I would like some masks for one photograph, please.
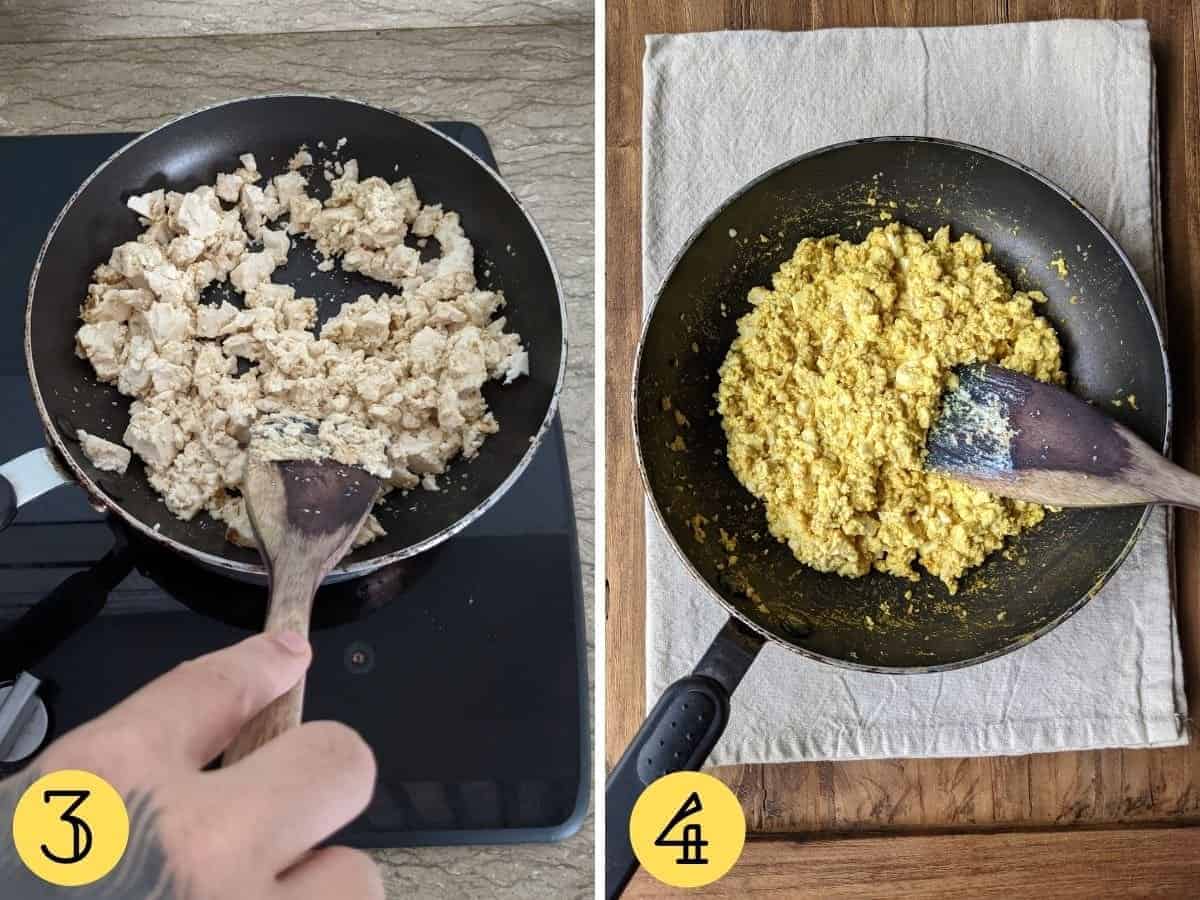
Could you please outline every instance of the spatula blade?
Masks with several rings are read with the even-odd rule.
[[[1112,506],[1142,504],[1161,499],[1151,485],[1160,463],[1170,465],[1125,427],[1066,390],[995,365],[977,364],[956,369],[957,385],[944,394],[939,414],[927,433],[925,467],[1001,496],[1061,507]]]

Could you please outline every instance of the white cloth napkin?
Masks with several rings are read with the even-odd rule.
[[[1145,22],[1066,21],[963,28],[832,30],[803,33],[753,32],[650,36],[644,61],[644,295],[652,298],[677,250],[708,213],[751,178],[783,160],[824,145],[864,136],[893,134],[938,136],[981,145],[1026,163],[1068,189],[1109,227],[1161,304],[1163,291],[1159,228],[1154,72]],[[1186,704],[1173,603],[1169,516],[1158,511],[1129,558],[1099,596],[1058,629],[1023,649],[973,668],[942,674],[891,676],[847,671],[806,660],[769,644],[738,689],[728,731],[710,760],[715,764],[831,759],[1008,754],[1118,746],[1165,746],[1187,742]],[[689,671],[724,620],[724,612],[686,572],[652,517],[647,517],[647,694],[652,703],[669,682]]]

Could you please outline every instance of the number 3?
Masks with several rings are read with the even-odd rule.
[[[73,833],[73,854],[68,857],[61,857],[54,853],[43,843],[40,848],[43,854],[51,861],[62,864],[72,864],[83,860],[91,850],[93,841],[93,834],[89,825],[82,819],[72,814],[90,797],[91,791],[46,790],[44,794],[44,803],[49,804],[53,798],[68,797],[75,799],[60,816],[60,820],[71,824]]]

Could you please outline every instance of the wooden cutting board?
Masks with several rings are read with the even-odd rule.
[[[1037,885],[1054,896],[1124,896],[1138,885],[1175,897],[1200,881],[1200,740],[1186,747],[1160,750],[1109,750],[1016,757],[736,766],[715,770],[739,795],[754,837],[741,864],[712,889],[713,895],[862,896],[877,893],[884,882],[902,888],[907,897],[943,895],[952,890],[973,896],[1019,896]],[[640,229],[628,227],[641,216],[641,61],[645,34],[734,28],[801,29],[847,26],[945,26],[1070,17],[1147,18],[1158,74],[1170,344],[1190,348],[1200,343],[1200,66],[1200,0],[1141,2],[886,2],[820,2],[609,0],[606,20],[607,336],[607,585],[606,748],[608,765],[614,764],[644,714],[644,533],[643,510],[629,416],[630,377],[642,317]],[[1200,684],[1200,516],[1182,512],[1176,519],[1179,614],[1188,685]],[[1192,353],[1172,352],[1177,412],[1175,458],[1193,471],[1200,471],[1200,418],[1197,413],[1200,360]],[[626,896],[676,896],[641,873]],[[869,833],[886,837],[809,842],[798,837]],[[919,878],[921,867],[936,868],[952,881]],[[1029,872],[1060,873],[1060,880],[1029,882]],[[1165,833],[1149,826],[1183,826]],[[947,869],[948,857],[965,864]]]

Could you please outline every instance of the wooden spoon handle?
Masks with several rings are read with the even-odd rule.
[[[301,720],[304,694],[304,677],[298,683],[262,710],[246,724],[226,750],[222,759],[222,767],[228,767],[276,737],[299,724]]]
[[[272,573],[268,614],[263,632],[293,631],[308,635],[313,599],[323,573],[304,572],[301,567],[285,567],[277,579]],[[305,680],[303,676],[298,683],[263,709],[246,724],[224,752],[222,766],[229,766],[280,734],[300,724],[304,697]]]
[[[1132,497],[1135,503],[1164,503],[1200,511],[1200,477],[1164,457],[1129,429],[1113,422],[1111,428],[1124,441],[1125,451],[1123,465],[1115,478],[1106,479],[1112,483],[1109,489],[1144,495]],[[1101,488],[1105,479],[1092,479],[1095,487]]]
[[[1160,502],[1195,510],[1200,510],[1200,477],[1184,468],[1161,458],[1150,460],[1141,460],[1145,473],[1144,486],[1153,492]]]

